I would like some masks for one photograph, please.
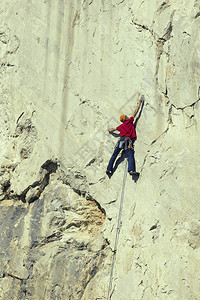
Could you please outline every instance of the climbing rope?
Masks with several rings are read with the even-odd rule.
[[[122,190],[121,195],[120,205],[119,209],[118,218],[117,228],[116,230],[115,243],[113,253],[112,263],[111,267],[110,278],[108,291],[107,300],[109,300],[111,288],[112,288],[112,280],[114,267],[115,259],[117,251],[117,246],[120,232],[121,228],[121,215],[123,204],[124,192],[126,180],[127,174],[127,159],[126,157],[125,164],[124,174]]]

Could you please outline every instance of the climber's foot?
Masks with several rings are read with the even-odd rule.
[[[129,171],[129,173],[131,176],[134,175],[139,176],[139,173],[135,171]]]
[[[109,176],[113,175],[112,174],[112,171],[106,170],[106,174]]]

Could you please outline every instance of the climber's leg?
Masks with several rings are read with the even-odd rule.
[[[121,150],[119,147],[116,147],[110,159],[109,163],[107,167],[107,173],[112,173],[113,169],[113,165],[118,155]]]
[[[128,170],[129,174],[131,171],[131,173],[133,172],[134,174],[135,170],[135,163],[134,154],[134,150],[132,149],[128,149],[130,148],[126,149],[126,154],[128,161]]]

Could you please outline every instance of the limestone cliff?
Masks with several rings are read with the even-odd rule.
[[[0,179],[0,299],[26,300],[47,299],[96,300],[107,299],[113,253],[115,257],[109,300],[150,300],[155,299],[198,300],[200,296],[200,209],[199,199],[200,145],[199,139],[200,119],[200,3],[196,0],[187,1],[171,0],[162,1],[122,0],[54,0],[9,1],[1,0],[0,15]],[[135,159],[139,178],[132,178],[127,174],[120,224],[120,230],[116,253],[114,249],[125,163],[124,156],[110,179],[105,174],[106,167],[116,142],[116,137],[109,134],[106,129],[119,125],[119,114],[124,113],[130,115],[136,105],[140,93],[145,94],[145,101],[137,123],[137,139],[135,143]]]

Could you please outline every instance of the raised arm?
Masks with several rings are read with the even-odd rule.
[[[134,112],[133,115],[134,119],[137,114],[140,108],[140,107],[142,104],[144,100],[144,97],[141,97]]]

